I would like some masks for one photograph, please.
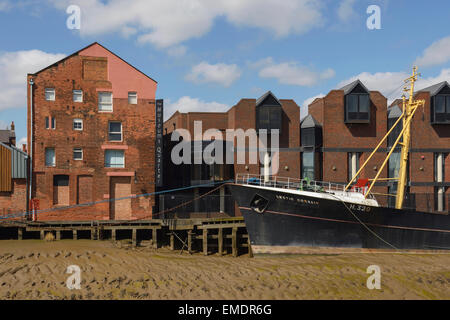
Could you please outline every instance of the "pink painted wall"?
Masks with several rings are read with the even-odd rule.
[[[96,43],[91,46],[79,52],[79,56],[107,57],[108,61],[108,80],[112,83],[113,95],[114,98],[128,98],[128,91],[136,91],[138,95],[138,99],[155,99],[157,83],[143,74],[101,46]]]

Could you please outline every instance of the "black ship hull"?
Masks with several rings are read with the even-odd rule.
[[[319,195],[296,194],[291,192],[273,188],[262,188],[250,185],[230,184],[231,191],[244,217],[252,248],[254,253],[300,253],[317,248],[329,248],[331,252],[373,249],[427,250],[450,250],[450,216],[389,208],[363,205],[328,199]]]

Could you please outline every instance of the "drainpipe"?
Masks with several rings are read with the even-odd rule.
[[[30,137],[29,154],[29,182],[28,197],[29,195],[28,203],[30,204],[32,197],[32,193],[33,175],[32,177],[33,171],[33,156],[32,158],[33,150],[33,88],[34,82],[32,78],[29,80],[30,88]]]

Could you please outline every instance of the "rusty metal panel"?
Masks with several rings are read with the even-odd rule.
[[[11,178],[14,179],[23,179],[27,178],[28,173],[27,164],[28,158],[28,154],[21,150],[15,147],[6,145],[7,144],[0,143],[1,147],[5,149],[9,150],[10,154],[11,162]]]
[[[0,146],[0,192],[10,192],[12,191],[11,176],[11,151],[7,147],[2,144]]]

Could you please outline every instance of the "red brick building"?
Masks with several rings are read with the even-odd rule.
[[[154,192],[155,103],[156,81],[143,73],[98,43],[94,43],[82,49],[34,74],[28,74],[28,150],[32,155],[32,198],[39,200],[39,209],[46,211],[38,215],[38,220],[127,220],[151,216],[155,200],[151,197],[128,198],[138,194],[145,194]],[[96,202],[95,205],[59,210],[63,207]],[[116,198],[126,198],[118,201],[107,201]]]
[[[250,161],[249,140],[246,137],[245,154],[245,163],[239,164],[237,160],[239,150],[236,149],[237,139],[226,141],[226,131],[241,129],[245,132],[250,129],[268,129],[279,129],[279,169],[277,173],[271,172],[281,176],[298,178],[300,174],[300,108],[292,99],[278,99],[270,90],[258,99],[242,99],[226,112],[191,112],[185,113],[175,112],[164,124],[164,131],[166,135],[165,178],[165,183],[168,188],[173,187],[202,185],[211,182],[219,182],[233,179],[236,174],[249,174],[260,175],[265,165],[258,152],[256,162]],[[222,134],[224,155],[230,147],[234,150],[234,163],[209,165],[205,163],[186,165],[174,165],[170,159],[172,148],[178,142],[169,142],[171,134],[175,129],[187,129],[190,133],[192,142],[202,140],[202,148],[211,143],[211,139],[203,142],[202,137],[194,137],[194,121],[202,121],[202,134],[209,129],[219,129]],[[216,207],[222,212],[227,207],[223,199],[227,196],[226,190],[223,188],[216,192],[218,198]],[[212,188],[195,188],[193,197],[197,197]],[[194,213],[199,210],[199,205],[193,209]],[[270,144],[271,139],[268,135],[267,139]],[[217,210],[211,205],[212,210]],[[207,203],[214,203],[214,200]]]
[[[315,100],[309,107],[309,114],[316,124],[317,132],[324,136],[315,144],[313,156],[315,159],[313,169],[314,173],[313,178],[334,182],[345,183],[349,181],[351,176],[358,170],[365,160],[402,113],[401,100],[396,100],[388,109],[386,98],[377,91],[370,91],[358,80],[340,89],[330,91],[325,97]],[[412,123],[408,176],[410,181],[407,187],[407,200],[404,205],[424,211],[449,212],[449,195],[450,177],[449,173],[450,131],[450,87],[446,81],[416,92],[415,99],[425,99],[425,107],[417,112]],[[370,178],[374,177],[401,130],[401,124],[383,144],[360,175],[361,177]],[[395,198],[385,194],[396,194],[397,182],[379,181],[373,189],[377,194],[377,198],[382,204],[394,206]],[[393,178],[398,176],[400,149],[397,147],[379,178]],[[306,149],[303,140],[311,140],[306,138],[302,127],[302,148]],[[310,157],[304,149],[302,156],[303,162]]]

